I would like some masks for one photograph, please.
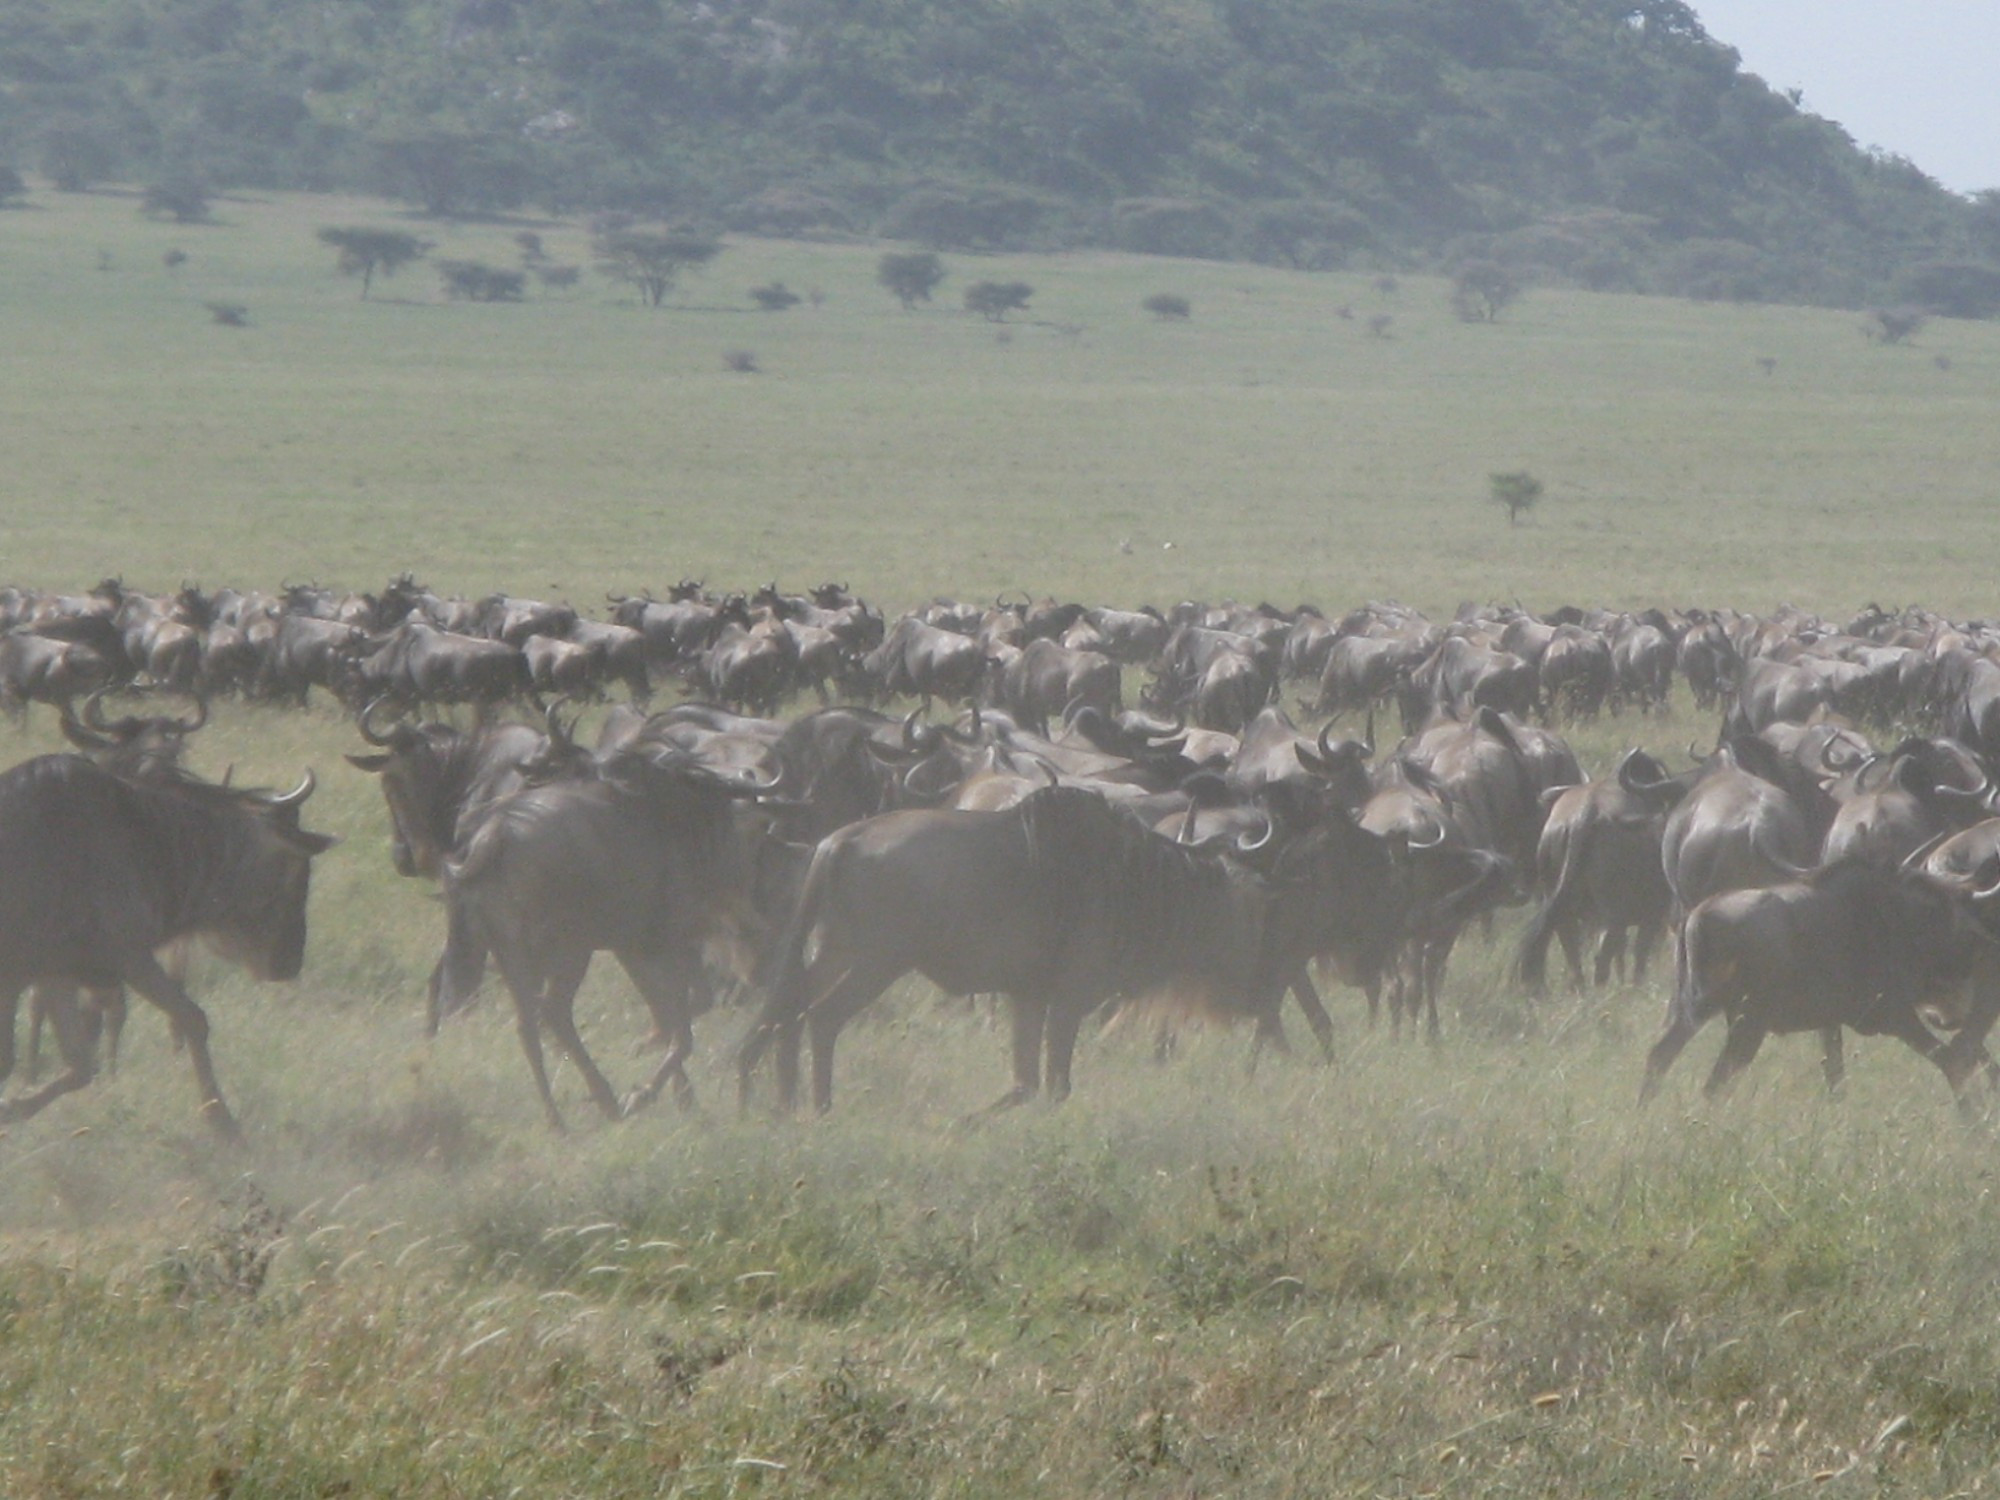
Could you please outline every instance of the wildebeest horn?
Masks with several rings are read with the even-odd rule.
[[[181,735],[192,735],[206,725],[209,717],[209,704],[205,694],[197,691],[192,694],[195,705],[195,717],[191,720],[177,720],[173,721]]]
[[[1257,853],[1269,845],[1275,836],[1277,822],[1266,812],[1264,819],[1264,829],[1262,835],[1253,841],[1247,840],[1240,834],[1236,841],[1236,848],[1239,853],[1246,855]]]
[[[928,753],[935,745],[938,732],[935,727],[919,722],[922,711],[920,706],[911,710],[903,722],[902,733],[904,748],[911,753]]]
[[[379,748],[392,748],[395,742],[395,736],[381,734],[372,727],[372,717],[376,710],[389,700],[389,694],[383,694],[371,700],[365,705],[357,719],[357,730],[366,742]]]
[[[65,696],[58,704],[60,726],[65,737],[82,750],[107,750],[115,747],[119,743],[110,737],[92,731],[76,717],[72,701]]]
[[[290,792],[266,799],[267,806],[276,809],[298,808],[311,796],[316,786],[316,775],[309,767],[305,772],[300,783]]]
[[[1831,753],[1838,742],[1835,737],[1830,736],[1820,743],[1817,754],[1822,769],[1836,775],[1865,766],[1875,758],[1871,753],[1852,750],[1843,758],[1836,760]]]
[[[1959,830],[1953,829],[1945,829],[1928,838],[1901,861],[1899,868],[1904,871],[1919,871],[1933,852],[1943,843],[1956,835]]]
[[[1434,819],[1429,819],[1436,832],[1432,838],[1422,841],[1412,838],[1407,841],[1407,847],[1412,850],[1426,850],[1439,847],[1445,842],[1447,831],[1442,823]]]
[[[1361,752],[1363,760],[1372,760],[1376,752],[1375,731],[1375,714],[1372,705],[1366,715]]]
[[[1619,785],[1627,792],[1637,794],[1652,790],[1663,783],[1659,781],[1642,781],[1637,774],[1637,761],[1647,753],[1639,747],[1633,747],[1621,758],[1617,773]]]

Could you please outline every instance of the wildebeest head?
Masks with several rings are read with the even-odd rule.
[[[524,766],[544,751],[544,735],[523,724],[503,724],[470,732],[439,722],[417,724],[399,720],[385,732],[375,723],[380,698],[363,709],[356,721],[360,733],[379,752],[345,756],[355,768],[381,776],[383,793],[391,815],[393,864],[400,875],[436,877],[459,841],[459,824],[469,811],[522,784]]]
[[[218,902],[215,920],[200,928],[218,954],[243,966],[255,979],[284,981],[296,978],[303,966],[306,937],[306,907],[312,858],[338,843],[338,838],[301,829],[299,813],[317,783],[309,769],[298,786],[287,794],[239,793],[203,788],[203,795],[233,797],[250,819],[225,872],[230,899]]]

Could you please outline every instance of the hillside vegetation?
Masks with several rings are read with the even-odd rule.
[[[1681,0],[707,0],[385,0],[329,6],[313,0],[22,0],[0,15],[0,156],[78,186],[117,176],[178,186],[388,190],[443,216],[515,208],[615,210],[780,234],[886,233],[956,249],[1095,246],[1308,267],[1440,265],[1489,256],[1580,287],[1857,305],[1903,298],[1984,317],[2000,306],[2000,205],[1950,195],[1906,161],[1860,151],[1843,131],[1747,73]]]

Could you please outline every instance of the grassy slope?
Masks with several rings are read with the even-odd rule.
[[[691,572],[729,580],[838,576],[884,598],[1022,586],[1122,600],[1237,594],[1340,600],[1390,592],[1439,606],[1470,596],[1767,604],[1784,597],[1841,610],[1872,595],[1977,611],[2000,516],[1988,502],[1999,449],[2000,327],[1937,324],[1911,349],[1867,345],[1850,315],[1537,292],[1490,329],[1453,322],[1437,283],[1414,278],[1389,297],[1356,279],[1130,258],[954,260],[938,309],[906,317],[872,284],[874,250],[742,243],[683,288],[680,308],[646,314],[593,275],[574,299],[495,307],[437,305],[433,271],[413,267],[363,305],[310,235],[318,224],[382,218],[378,206],[307,200],[223,203],[219,228],[148,225],[125,198],[43,198],[43,208],[0,217],[0,269],[8,290],[0,371],[10,408],[8,510],[0,534],[10,570],[39,579],[89,582],[104,571],[266,583],[285,573],[366,584],[410,567],[445,589],[634,587]],[[1018,276],[1036,285],[1035,323],[1002,333],[956,309],[969,279]],[[1551,485],[1535,522],[1510,534],[1482,501],[1488,470],[1530,467]],[[743,289],[775,277],[826,292],[824,307],[756,314]],[[508,229],[449,227],[437,253],[512,261]],[[1192,297],[1192,323],[1156,324],[1135,305],[1160,288]],[[198,303],[215,297],[249,305],[253,329],[214,327]],[[544,230],[557,260],[588,258],[580,232]],[[766,373],[731,375],[721,354],[753,349]],[[1369,338],[1363,322],[1378,307],[1395,313],[1394,338]],[[172,244],[192,257],[173,275],[158,260]]]
[[[1775,1042],[1726,1110],[1693,1108],[1705,1040],[1649,1115],[1629,1109],[1659,987],[1528,1006],[1502,979],[1510,923],[1460,956],[1441,1053],[1366,1032],[1343,994],[1339,1067],[1273,1064],[1243,1088],[1244,1037],[1194,1036],[1164,1074],[1137,1030],[1085,1043],[1073,1104],[958,1133],[947,1127],[1002,1086],[1004,1033],[910,985],[843,1043],[840,1114],[809,1128],[732,1119],[725,1059],[742,1017],[706,1018],[697,1081],[709,1115],[601,1128],[563,1077],[576,1134],[547,1138],[498,1004],[425,1048],[415,1022],[439,919],[423,888],[391,878],[374,785],[334,759],[352,740],[335,717],[224,709],[202,745],[205,769],[274,782],[320,767],[313,823],[348,835],[319,871],[306,979],[274,990],[205,970],[221,1075],[251,1138],[219,1151],[191,1117],[191,1084],[151,1015],[136,1016],[122,1074],[0,1138],[0,1494],[391,1494],[1078,1493],[1765,1495],[1830,1472],[1826,1493],[1976,1493],[2000,1458],[1990,1132],[1959,1130],[1927,1068],[1886,1043],[1856,1046],[1847,1101],[1823,1104],[1808,1043]],[[1406,282],[1389,343],[1331,314],[1379,295],[1339,280],[1146,261],[956,264],[957,276],[1024,275],[1050,326],[995,330],[943,310],[905,319],[870,284],[872,251],[740,244],[685,295],[715,305],[772,276],[828,292],[822,309],[640,313],[602,298],[511,308],[433,307],[421,268],[362,307],[309,240],[315,224],[377,216],[368,205],[227,204],[221,229],[150,227],[122,199],[52,200],[0,220],[8,461],[0,556],[24,580],[373,580],[412,566],[445,588],[634,586],[699,571],[729,582],[836,574],[889,599],[1023,584],[1111,600],[1213,595],[1708,599],[1845,606],[1871,594],[1983,610],[1996,334],[1939,326],[1913,351],[1865,347],[1845,317],[1537,295],[1492,330],[1450,323],[1435,285]],[[585,992],[585,1027],[615,1079],[636,1080],[639,1016],[620,980],[599,973]],[[1486,470],[1521,463],[1552,481],[1541,512],[1513,532],[1480,499]],[[1595,766],[1635,735],[1663,748],[1709,730],[1686,714],[1577,736]],[[287,1223],[258,1296],[231,1289],[268,1236],[241,1184],[247,1174]],[[1154,326],[1135,304],[1165,286],[1195,299],[1192,325]],[[503,258],[503,231],[451,229],[452,250]],[[248,302],[256,327],[213,327],[199,300]],[[52,745],[46,719],[5,735],[11,758]],[[728,377],[726,347],[755,348],[768,373]],[[175,282],[157,263],[169,242],[193,253]]]

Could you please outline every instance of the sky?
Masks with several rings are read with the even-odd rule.
[[[1739,51],[1745,68],[1778,89],[1802,88],[1804,109],[1840,123],[1860,145],[1879,147],[1908,158],[1947,188],[1966,193],[2000,186],[2000,0],[1691,0],[1707,34]]]

